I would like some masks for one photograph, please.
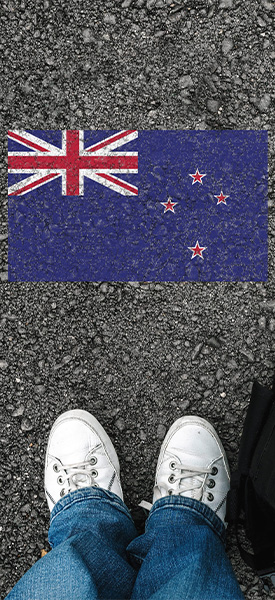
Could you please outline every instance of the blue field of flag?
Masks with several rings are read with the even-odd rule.
[[[184,131],[180,130],[66,131],[10,130],[9,139],[9,281],[252,281],[267,280],[268,172],[267,131]]]

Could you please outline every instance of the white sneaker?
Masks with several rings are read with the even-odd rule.
[[[58,500],[71,491],[85,487],[100,487],[113,492],[123,499],[123,495],[119,475],[120,470],[118,458],[114,447],[107,433],[94,416],[84,410],[77,409],[63,413],[54,423],[50,433],[46,454],[45,469],[45,492],[50,511]]]
[[[211,508],[224,523],[226,508],[226,499],[230,484],[230,472],[226,455],[220,440],[212,425],[204,419],[194,416],[185,416],[176,420],[169,430],[162,444],[157,466],[153,499],[153,503],[158,499],[170,495],[178,495],[183,496],[201,501]]]

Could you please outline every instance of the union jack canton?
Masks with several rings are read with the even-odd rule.
[[[124,130],[85,148],[84,137],[84,132],[80,130],[70,130],[62,131],[62,147],[60,148],[28,132],[15,130],[7,132],[9,138],[31,149],[31,151],[9,151],[8,156],[8,173],[34,173],[28,178],[20,181],[10,186],[8,190],[8,195],[23,195],[59,177],[62,177],[62,195],[71,196],[84,195],[84,176],[89,178],[123,195],[129,196],[138,194],[138,188],[115,176],[114,173],[138,173],[138,152],[114,152],[117,148],[136,139],[139,133],[135,130]]]

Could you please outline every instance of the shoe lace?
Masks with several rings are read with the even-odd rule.
[[[193,490],[198,490],[195,494],[196,497],[199,496],[201,497],[196,499],[201,499],[203,492],[208,476],[212,472],[212,468],[203,468],[198,469],[190,465],[179,463],[174,463],[174,470],[179,470],[180,472],[178,476],[175,475],[173,481],[174,482],[180,481],[180,489],[176,490],[173,490],[173,494],[180,495]],[[192,478],[194,480],[193,485],[189,483],[184,483],[184,479],[188,479]]]
[[[88,461],[83,461],[83,462],[64,465],[58,465],[57,472],[61,471],[64,479],[60,478],[60,483],[65,484],[68,492],[80,488],[92,486],[98,487],[98,485],[95,481],[95,477],[97,473],[92,464]]]
[[[186,492],[194,491],[194,499],[201,500],[203,495],[205,486],[208,480],[208,476],[212,473],[214,464],[223,456],[219,455],[212,463],[211,466],[207,468],[195,467],[186,463],[177,462],[172,458],[169,464],[173,463],[173,467],[172,471],[178,471],[178,475],[172,473],[173,476],[171,482],[172,483],[180,482],[179,489],[170,489],[163,481],[160,486],[165,488],[169,495],[177,495],[186,494]],[[185,479],[189,479],[189,481],[184,482]]]

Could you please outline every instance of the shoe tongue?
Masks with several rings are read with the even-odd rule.
[[[92,479],[87,472],[87,475],[80,473],[74,472],[74,469],[70,470],[70,471],[72,486],[79,487],[83,487],[90,486],[92,481]]]
[[[196,477],[192,477],[188,478],[184,478],[183,480],[179,481],[179,489],[183,491],[181,495],[190,498],[195,499],[199,501],[201,500],[203,494],[203,490],[202,487],[193,489],[192,488],[196,485],[200,484],[200,485],[201,487],[201,483]]]

